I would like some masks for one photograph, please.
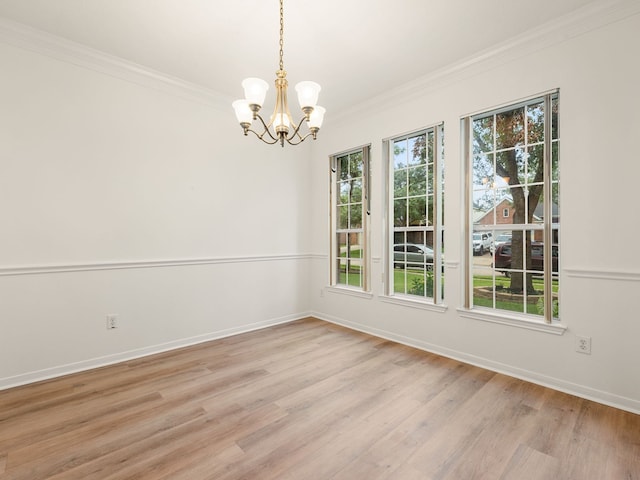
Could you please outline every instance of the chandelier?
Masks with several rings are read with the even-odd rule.
[[[235,100],[232,105],[245,136],[250,132],[254,133],[259,139],[268,144],[280,143],[283,148],[285,140],[289,145],[297,145],[310,136],[315,140],[322,124],[325,111],[323,107],[317,105],[318,96],[321,88],[317,83],[310,81],[302,81],[295,86],[303,116],[296,125],[288,107],[287,92],[288,83],[283,64],[283,34],[284,30],[283,9],[283,0],[280,0],[279,63],[279,69],[276,73],[275,85],[276,89],[276,104],[268,123],[259,114],[265,99],[266,93],[269,87],[266,81],[258,78],[246,78],[242,83],[246,99]],[[262,131],[260,134],[251,128],[253,120],[259,120]],[[308,133],[303,135],[301,129],[303,122],[306,122]]]

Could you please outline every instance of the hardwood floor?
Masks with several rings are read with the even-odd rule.
[[[95,479],[338,480],[426,479],[605,480],[640,479],[640,416],[313,319],[295,322],[45,382],[0,392],[0,479]]]

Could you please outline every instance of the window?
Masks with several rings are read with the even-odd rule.
[[[369,181],[368,177],[369,167],[369,145],[346,153],[330,156],[331,168],[331,210],[332,214],[331,277],[331,285],[348,287],[365,291],[369,291],[369,255],[368,251]]]
[[[465,306],[521,313],[543,319],[548,323],[558,318],[559,286],[558,264],[559,200],[559,166],[558,93],[554,93],[496,110],[475,115],[463,119],[467,148],[469,210],[467,267],[468,285]],[[493,234],[490,248],[480,250],[477,236],[485,233]]]
[[[425,130],[394,138],[386,142],[387,147],[389,196],[388,203],[389,232],[387,296],[404,296],[409,299],[441,303],[443,296],[444,278],[443,271],[442,236],[443,150],[442,145],[443,131],[442,124]]]

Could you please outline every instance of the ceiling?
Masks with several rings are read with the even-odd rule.
[[[512,38],[601,0],[364,0],[285,0],[284,64],[291,85],[301,80],[314,80],[323,86],[319,103],[334,112],[354,106],[399,85],[426,75],[508,41]],[[214,0],[0,0],[0,16],[96,49],[217,92],[232,99],[242,97],[241,80],[249,76],[261,77],[272,85],[278,65],[279,0],[231,0],[223,2]]]

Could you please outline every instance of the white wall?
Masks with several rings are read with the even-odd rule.
[[[523,45],[523,52],[511,51],[405,87],[343,116],[329,115],[318,142],[293,149],[269,148],[243,137],[230,108],[154,81],[123,75],[120,68],[92,68],[45,49],[41,53],[0,42],[0,388],[300,317],[311,310],[320,317],[640,412],[637,294],[640,283],[640,259],[636,254],[640,227],[635,220],[635,189],[640,170],[637,154],[640,69],[635,51],[639,42],[640,15],[571,35],[552,46],[542,36]],[[458,310],[463,294],[462,185],[459,126],[460,116],[556,88],[561,90],[562,323],[569,329],[561,336],[463,318]],[[433,312],[381,302],[382,204],[381,139],[442,121],[446,124],[446,312]],[[328,154],[371,142],[374,186],[372,206],[373,298],[367,299],[326,292],[328,264]],[[577,354],[574,350],[575,334],[593,337],[592,356]],[[119,313],[119,329],[106,331],[105,314]]]
[[[312,307],[317,316],[564,390],[640,412],[640,350],[637,346],[640,333],[637,296],[640,285],[640,257],[637,253],[640,234],[636,211],[640,163],[637,157],[640,102],[640,58],[634,53],[640,43],[640,15],[596,28],[583,28],[582,34],[568,34],[550,47],[542,36],[525,43],[520,53],[515,48],[471,65],[399,90],[341,118],[339,122],[327,122],[322,143],[313,148],[313,250],[317,255],[313,265],[311,289]],[[460,148],[460,117],[553,89],[560,88],[561,174],[561,320],[568,330],[561,336],[461,317],[463,291],[463,173]],[[378,298],[382,291],[383,200],[382,139],[442,121],[445,125],[445,190],[446,312],[435,312],[385,303]],[[329,154],[371,142],[372,150],[373,191],[372,196],[373,299],[337,294],[322,288],[328,283],[327,181],[327,158]],[[592,336],[592,355],[575,352],[575,335]]]
[[[243,136],[230,107],[166,82],[124,74],[117,65],[93,65],[66,61],[64,47],[40,53],[0,42],[0,388],[299,317],[308,312],[308,168],[309,146],[287,149],[266,146]],[[119,329],[106,331],[106,314],[119,314]]]

